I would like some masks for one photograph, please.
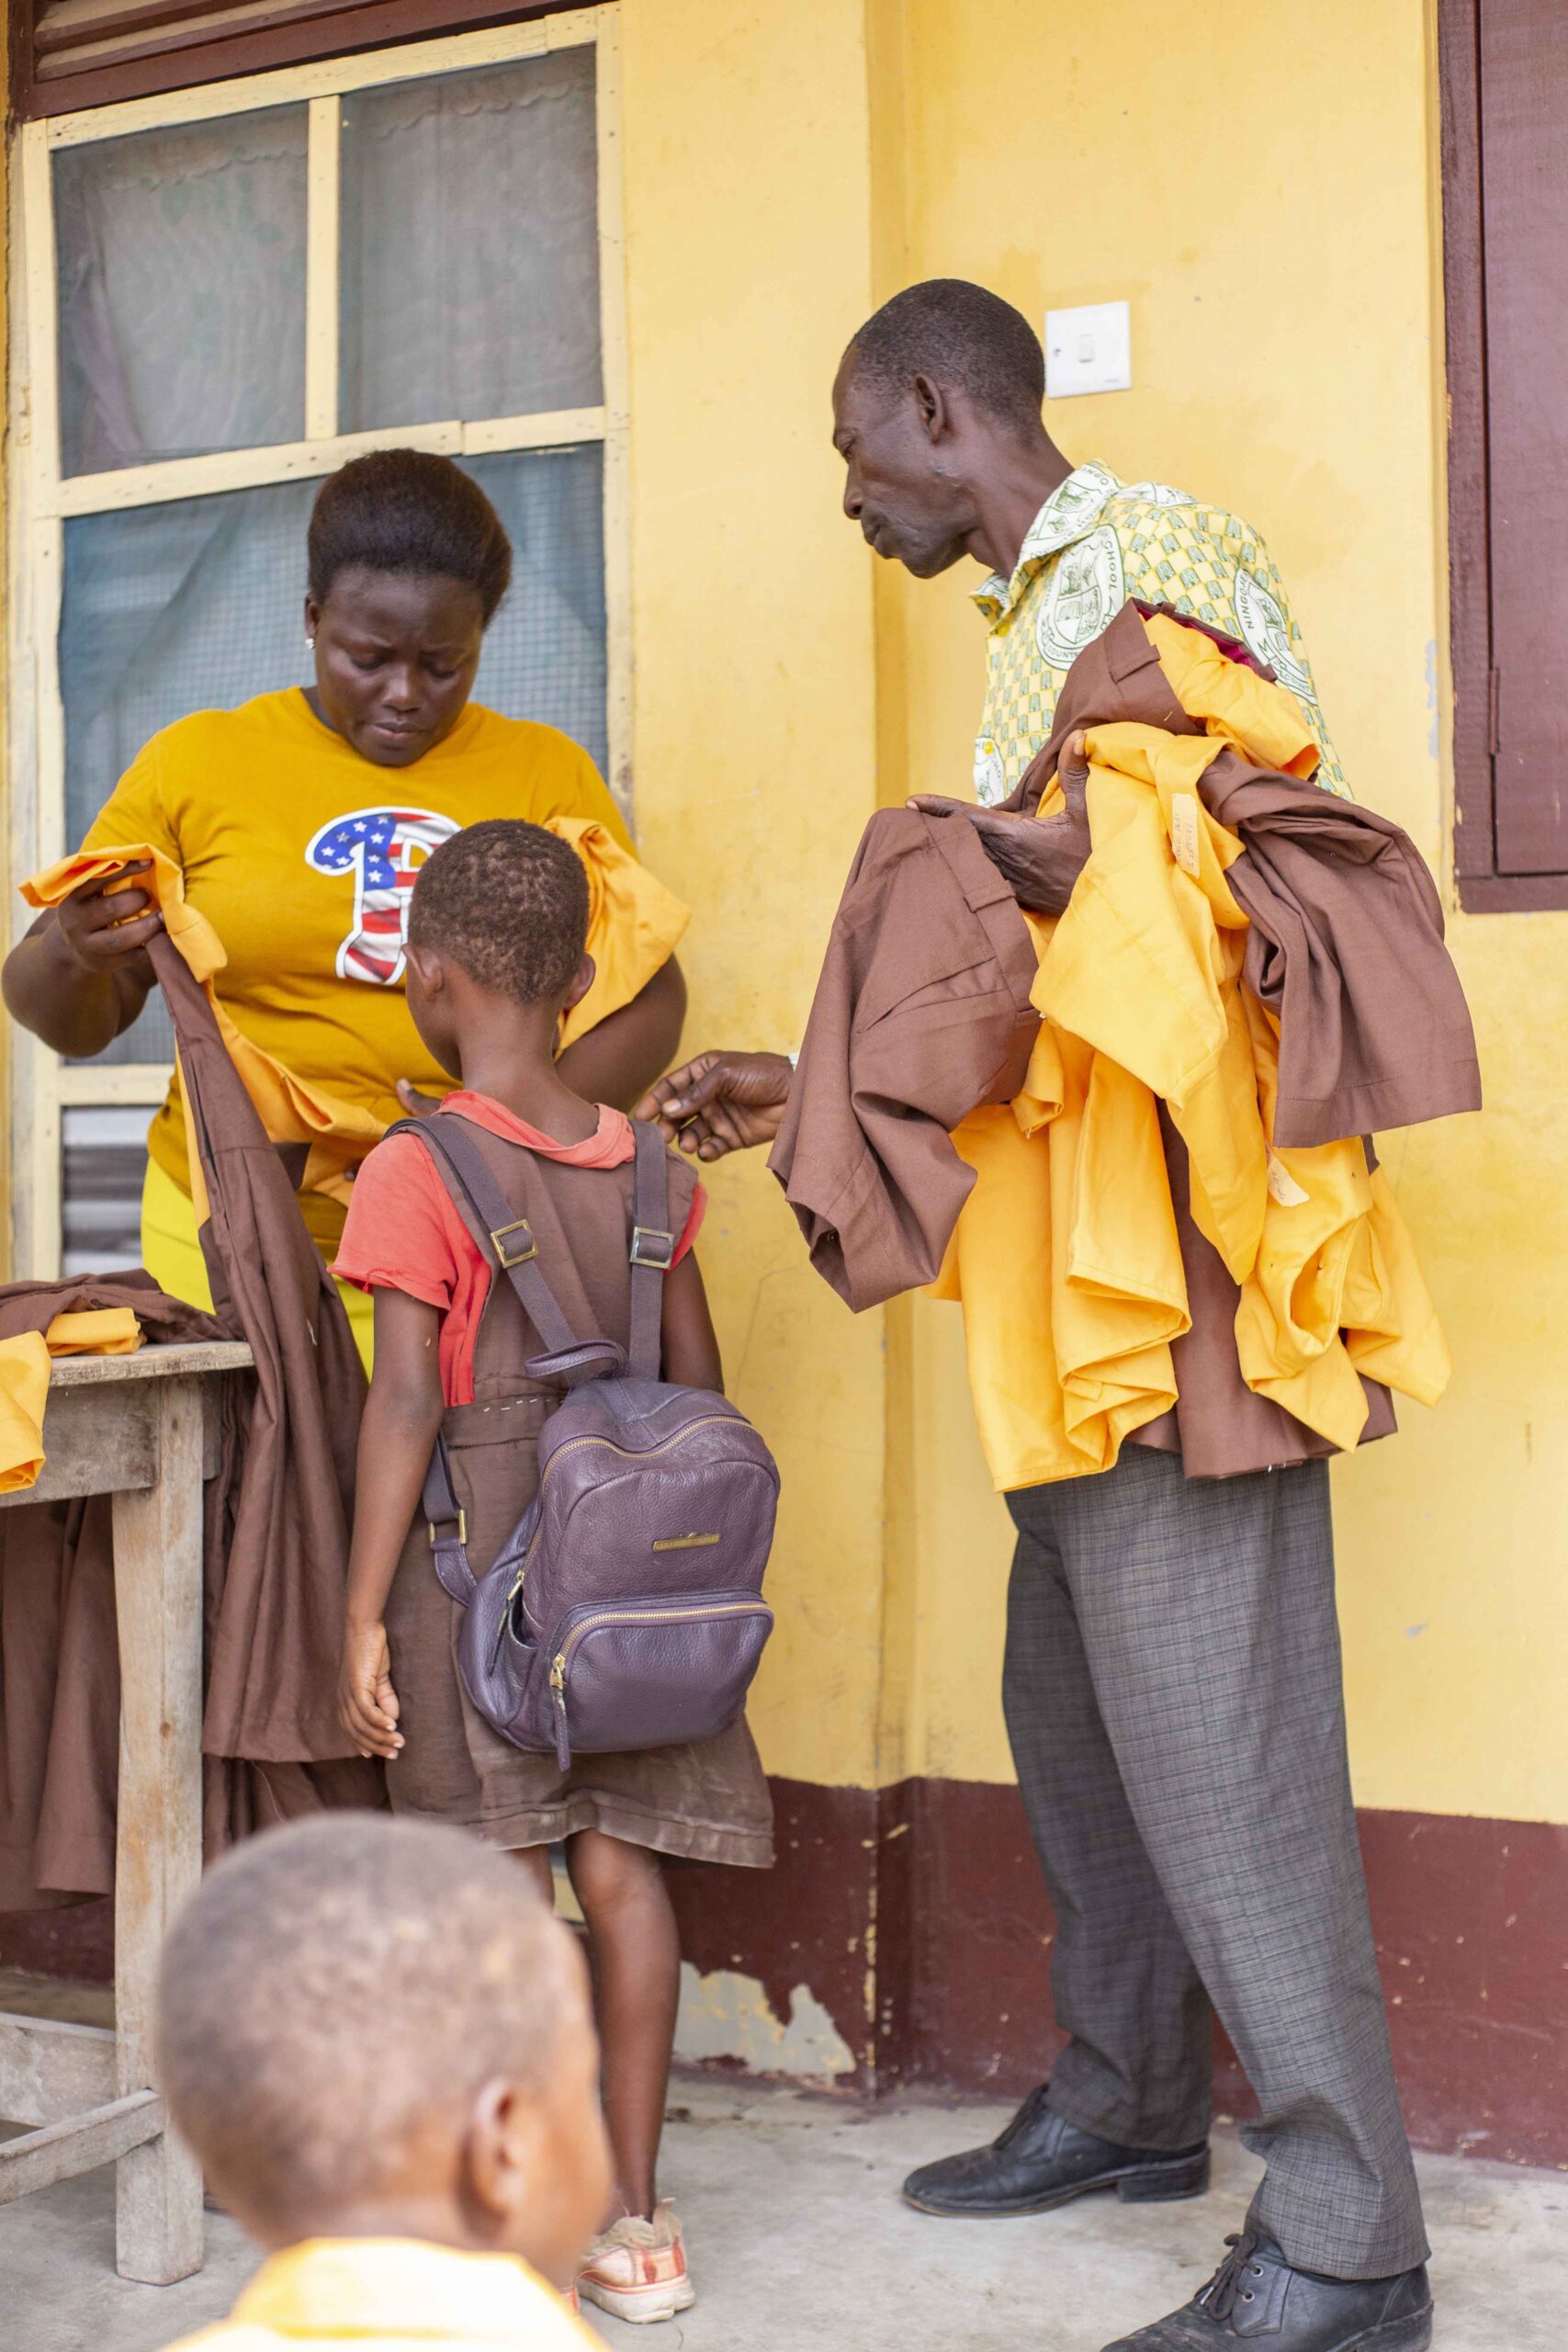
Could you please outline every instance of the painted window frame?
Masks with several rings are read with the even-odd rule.
[[[307,64],[28,122],[14,136],[9,188],[9,464],[6,474],[7,638],[6,744],[11,938],[21,935],[16,884],[65,854],[65,720],[58,655],[65,521],[74,516],[323,476],[367,449],[408,445],[454,457],[603,445],[609,786],[630,814],[631,642],[627,390],[618,7],[602,5],[445,39]],[[594,49],[603,400],[600,407],[341,434],[338,428],[340,107],[345,94],[586,46]],[[298,443],[188,458],[74,478],[61,477],[52,156],[61,148],[300,102],[308,105],[305,437]],[[62,1113],[79,1105],[158,1106],[168,1086],[167,1066],[70,1064],[10,1023],[8,1151],[11,1267],[32,1280],[57,1273],[62,1253]]]
[[[1568,910],[1568,872],[1514,876],[1499,872],[1496,847],[1496,709],[1491,600],[1489,429],[1486,378],[1486,300],[1479,60],[1481,0],[1438,0],[1438,17],[1448,439],[1448,517],[1450,662],[1453,691],[1452,752],[1455,784],[1455,876],[1461,907],[1474,914]]]

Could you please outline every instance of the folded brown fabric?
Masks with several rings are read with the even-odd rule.
[[[857,1312],[934,1279],[974,1175],[953,1148],[950,1132],[979,1105],[1010,1101],[1021,1089],[1040,1023],[1029,999],[1038,968],[1032,935],[968,820],[900,809],[877,812],[866,828],[833,924],[784,1124],[768,1164],[784,1185],[818,1272]]]
[[[1243,981],[1280,1020],[1280,1055],[1274,1138],[1281,1147],[1311,1146],[1357,1134],[1397,1128],[1481,1107],[1482,1087],[1473,1030],[1461,983],[1446,948],[1440,899],[1425,863],[1404,831],[1377,812],[1280,773],[1253,768],[1228,748],[1210,766],[1199,787],[1211,812],[1246,843],[1226,878],[1249,923]]]
[[[1481,1083],[1473,1034],[1462,989],[1446,946],[1440,899],[1424,861],[1404,831],[1378,812],[1286,774],[1256,768],[1227,748],[1213,763],[1199,786],[1212,813],[1243,840],[1246,853],[1226,876],[1251,926],[1243,980],[1280,1021],[1280,1087],[1273,1139],[1282,1147],[1308,1146],[1419,1123],[1481,1106]],[[1204,731],[1182,708],[1134,603],[1130,600],[1073,664],[1060,692],[1052,735],[1004,807],[1034,809],[1054,777],[1066,739],[1077,729],[1129,721],[1187,735]],[[1168,606],[1155,609],[1228,647],[1221,634]]]

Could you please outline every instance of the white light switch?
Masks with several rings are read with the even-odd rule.
[[[1046,396],[1055,399],[1131,388],[1129,303],[1123,300],[1047,311],[1045,322]]]

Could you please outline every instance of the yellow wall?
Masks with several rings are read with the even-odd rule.
[[[805,1023],[824,933],[872,801],[876,700],[872,584],[866,561],[840,515],[826,396],[843,341],[872,304],[867,96],[861,8],[851,0],[817,0],[807,12],[773,5],[716,11],[694,0],[632,0],[623,12],[636,642],[635,788],[642,853],[696,910],[685,960],[693,986],[689,1042],[792,1046]],[[771,1770],[823,1783],[874,1781],[882,1597],[884,1402],[881,1317],[852,1320],[812,1272],[776,1184],[755,1164],[716,1170],[704,1256],[732,1393],[765,1429],[785,1473],[774,1578],[781,1624],[763,1669],[752,1715]]]
[[[1143,0],[822,0],[713,12],[699,0],[626,0],[626,151],[635,435],[637,797],[647,854],[694,902],[692,1042],[792,1043],[846,859],[869,808],[910,787],[962,789],[983,683],[982,637],[958,575],[927,587],[882,571],[840,518],[826,397],[838,350],[873,303],[912,277],[974,277],[1025,310],[1124,296],[1133,301],[1134,390],[1051,405],[1047,422],[1069,455],[1182,483],[1240,508],[1263,530],[1292,586],[1332,726],[1358,790],[1401,820],[1446,872],[1447,774],[1432,56],[1425,0],[1319,0],[1310,15],[1235,0],[1152,16]],[[1394,1138],[1389,1159],[1459,1360],[1450,1401],[1335,1476],[1357,1792],[1372,1806],[1568,1819],[1568,1758],[1549,1660],[1568,1519],[1568,1353],[1559,1342],[1568,1259],[1568,1109],[1551,1080],[1568,1012],[1568,917],[1454,918],[1453,940],[1476,1014],[1490,1098],[1484,1116]],[[769,1180],[754,1166],[720,1171],[706,1261],[739,1394],[778,1442],[789,1498],[776,1580],[785,1630],[769,1661],[755,1718],[773,1769],[821,1781],[1010,1776],[996,1694],[1009,1528],[978,1462],[953,1310],[918,1301],[852,1323],[809,1272]]]

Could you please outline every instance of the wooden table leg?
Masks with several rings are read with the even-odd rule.
[[[203,1587],[203,1395],[196,1380],[172,1379],[157,1384],[158,1482],[149,1490],[114,1496],[113,1523],[121,1694],[116,1878],[116,2071],[119,2097],[156,2086],[155,2018],[160,1950],[171,1917],[198,1882],[201,1860],[201,1755]],[[197,2160],[171,2132],[119,2157],[117,2168],[117,2256],[121,2276],[148,2283],[170,2284],[199,2269],[203,2256],[202,2178]]]

